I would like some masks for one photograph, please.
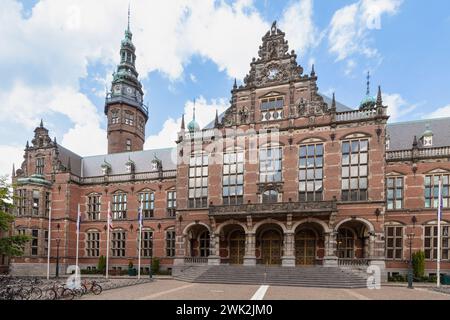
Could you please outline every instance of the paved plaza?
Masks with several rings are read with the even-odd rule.
[[[201,284],[184,282],[173,280],[156,280],[152,282],[128,287],[109,290],[98,296],[91,295],[83,297],[83,300],[253,300],[349,300],[450,300],[450,295],[434,291],[429,288],[417,288],[413,290],[397,286],[384,286],[380,290],[358,289],[339,289],[317,288],[285,287],[250,285]]]

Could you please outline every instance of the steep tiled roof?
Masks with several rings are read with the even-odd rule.
[[[440,118],[436,119],[432,119],[416,121],[387,124],[387,133],[390,138],[390,151],[411,149],[412,147],[414,136],[417,136],[419,143],[419,147],[421,147],[420,143],[420,139],[425,131],[427,130],[427,125],[433,133],[433,147],[437,147],[450,146],[450,118]]]

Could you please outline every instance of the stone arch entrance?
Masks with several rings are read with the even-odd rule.
[[[190,257],[200,257],[205,258],[209,257],[210,253],[210,233],[209,229],[205,226],[201,224],[197,224],[189,227],[185,232],[187,240],[187,245],[188,247],[186,251]]]
[[[319,257],[323,257],[324,237],[324,232],[323,228],[320,224],[314,223],[303,223],[298,226],[295,231],[295,260],[297,266],[307,266],[316,264]]]
[[[370,228],[367,224],[362,221],[356,220],[350,220],[342,223],[338,225],[337,232],[337,255],[339,259],[361,259],[370,257]]]
[[[230,233],[229,240],[229,263],[232,264],[238,265],[243,264],[245,253],[245,248],[246,240],[245,233],[243,229],[236,229]]]
[[[270,224],[266,225],[262,225],[258,230],[257,235],[257,260],[260,264],[269,265],[281,265],[283,253],[283,231],[278,225],[274,224]]]

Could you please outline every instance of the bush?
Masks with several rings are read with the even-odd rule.
[[[425,255],[423,251],[418,251],[412,255],[412,260],[414,273],[414,277],[417,278],[423,278],[425,274]]]
[[[133,269],[133,265],[134,266],[132,261],[129,261],[128,267],[129,269]]]
[[[160,272],[160,262],[159,258],[153,258],[152,263],[152,274],[156,274]]]
[[[100,256],[97,267],[97,269],[99,272],[100,273],[105,273],[106,271],[106,259],[103,255],[101,256]]]
[[[407,280],[407,276],[405,276],[400,274],[396,274],[392,276],[387,279],[391,282],[406,282]]]

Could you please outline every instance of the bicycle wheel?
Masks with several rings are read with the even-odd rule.
[[[45,290],[45,298],[49,300],[56,300],[58,296],[57,291],[52,288]]]
[[[100,295],[102,292],[102,287],[100,285],[96,284],[94,284],[91,289],[91,290],[94,294],[95,295]]]
[[[81,288],[83,291],[83,295],[88,293],[88,289],[84,283],[82,285],[81,283]]]
[[[40,288],[36,287],[33,287],[29,290],[28,295],[28,300],[37,300],[41,299],[42,295],[42,291]]]
[[[61,300],[73,300],[75,296],[74,292],[70,289],[66,288],[68,289],[64,289],[61,296]]]

